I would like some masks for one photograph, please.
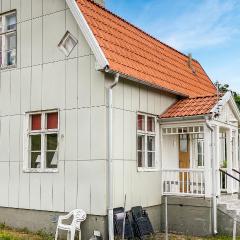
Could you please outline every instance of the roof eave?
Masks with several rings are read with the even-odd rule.
[[[76,21],[84,36],[96,58],[98,64],[97,68],[99,69],[97,70],[102,70],[106,68],[109,64],[109,63],[100,46],[98,42],[88,24],[78,5],[77,4],[76,0],[66,0],[66,2]]]
[[[114,74],[119,73],[120,75],[120,77],[124,78],[131,81],[138,83],[140,83],[149,87],[150,87],[164,91],[172,94],[175,95],[186,98],[189,97],[189,96],[179,92],[162,87],[156,84],[152,84],[143,80],[138,79],[126,74],[119,72],[116,71],[109,68],[106,68],[105,72],[107,73]]]
[[[197,120],[203,120],[207,117],[205,116],[209,116],[209,114],[202,114],[204,115],[199,115],[187,116],[177,117],[165,118],[161,118],[160,116],[160,121],[165,123],[168,122],[175,122],[182,121]]]

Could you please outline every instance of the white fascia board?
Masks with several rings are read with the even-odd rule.
[[[229,102],[232,108],[232,109],[238,120],[240,123],[240,112],[236,103],[231,92],[232,91],[228,91],[221,99],[213,108],[211,111],[211,113],[221,113],[221,111],[224,106],[227,102]]]
[[[219,113],[217,112],[221,111],[222,107],[227,103],[232,95],[230,91],[228,91],[220,100],[220,102],[219,100],[215,106],[214,106],[210,112],[213,113]]]
[[[237,118],[240,124],[240,111],[235,101],[233,96],[231,94],[231,97],[229,101],[230,104],[233,110],[235,115]]]
[[[66,2],[76,21],[85,38],[94,54],[98,63],[98,70],[102,70],[109,66],[109,63],[104,54],[100,46],[88,24],[82,13],[77,4],[75,0],[66,0]]]

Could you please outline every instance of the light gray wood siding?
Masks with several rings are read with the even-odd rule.
[[[0,185],[1,191],[0,206],[7,207],[55,211],[69,211],[75,208],[83,208],[89,214],[106,215],[106,118],[105,95],[104,74],[95,70],[95,59],[64,0],[0,0],[0,12],[5,12],[10,10],[17,9],[17,68],[1,70],[0,75],[0,121],[1,125],[0,146]],[[59,173],[23,173],[23,138],[24,132],[23,128],[25,112],[52,109],[58,108],[60,112],[59,169]],[[68,58],[56,47],[67,30],[71,32],[78,40],[78,44]]]
[[[100,72],[95,70],[95,59],[64,0],[0,0],[0,12],[5,12],[17,8],[17,68],[1,70],[0,75],[0,185],[1,192],[0,206],[6,207],[55,211],[69,211],[75,208],[83,208],[88,214],[105,215],[107,210],[106,140],[106,86],[112,79]],[[129,208],[135,205],[152,206],[160,203],[160,171],[138,172],[136,161],[136,115],[138,111],[159,115],[176,100],[174,96],[166,93],[139,85],[126,80],[122,80],[113,91],[113,137],[114,181],[114,206],[123,206],[124,194],[127,193],[127,207]],[[25,112],[53,109],[59,108],[60,113],[59,173],[29,173],[23,172],[23,147]],[[78,44],[68,58],[56,47],[67,30],[71,32],[78,40]],[[158,159],[162,155],[159,151]]]
[[[138,171],[136,157],[137,121],[137,113],[142,112],[159,116],[163,112],[177,100],[173,95],[157,90],[126,80],[120,79],[119,83],[113,90],[113,145],[114,197],[114,206],[119,207],[124,205],[124,196],[127,195],[127,210],[134,206],[141,205],[145,207],[157,205],[161,203],[161,177],[159,169],[151,171]],[[161,159],[160,142],[157,140],[157,149],[156,160],[160,165]],[[108,75],[106,78],[106,84],[107,86],[112,79]],[[159,141],[159,124],[157,124],[157,138]]]

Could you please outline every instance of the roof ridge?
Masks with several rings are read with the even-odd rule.
[[[115,13],[114,13],[108,9],[97,3],[93,0],[84,0],[90,2],[94,5],[95,5],[105,11],[119,19],[124,22],[136,29],[140,31],[144,34],[148,36],[154,40],[162,44],[172,50],[178,53],[187,58],[188,58],[188,56],[182,52],[178,50],[173,47],[172,47],[166,43],[163,42],[159,39],[158,39],[145,31],[139,27],[136,26],[125,19],[121,17]],[[194,58],[192,58],[193,61],[197,63],[199,62]],[[76,0],[77,2],[79,1],[77,0]]]

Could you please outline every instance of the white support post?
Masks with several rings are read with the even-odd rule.
[[[217,171],[216,166],[216,154],[215,144],[216,140],[215,137],[216,127],[217,126],[213,127],[208,120],[206,122],[206,126],[209,130],[210,134],[210,155],[209,160],[210,158],[211,174],[211,188],[212,206],[211,210],[212,218],[212,228],[213,234],[217,234],[217,204],[216,181],[217,183],[216,174]]]
[[[238,171],[240,171],[239,160],[239,154],[240,146],[239,148],[240,139],[239,130],[237,127],[235,134],[235,149],[236,157],[235,155],[236,159],[236,167]],[[240,199],[240,181],[238,184],[238,199]],[[240,175],[238,175],[238,176],[240,180]]]
[[[239,171],[238,154],[238,131],[237,129],[233,129],[232,132],[233,141],[232,142],[232,159],[233,157],[232,161],[233,163],[232,168],[237,170],[238,171]],[[235,181],[234,182],[233,191],[239,193],[239,183]],[[239,174],[238,174],[233,175],[239,179]]]
[[[232,137],[232,130],[230,127],[227,131],[227,142],[226,140],[227,148],[227,172],[232,175],[233,175],[232,171],[233,165],[232,152],[233,154]],[[227,193],[231,194],[232,192],[233,194],[233,180],[232,178],[228,178],[227,185]]]
[[[239,143],[238,137],[239,137],[238,133],[238,129],[236,129],[234,133],[235,135],[234,134],[235,139],[234,146],[234,159],[235,163],[234,168],[235,166],[236,170],[239,170],[239,160],[238,162],[239,157],[239,153],[238,149],[239,151],[239,146],[238,141]]]
[[[205,126],[204,129],[204,161],[205,165],[204,169],[205,187],[205,196],[209,198],[211,198],[212,194],[212,189],[211,168],[211,133],[207,126]]]
[[[163,167],[163,137],[161,124],[159,122],[159,139],[160,137],[159,142],[159,156],[160,160],[159,162],[160,166],[159,167],[161,170],[160,174],[161,190],[161,195],[163,195],[164,188],[163,183],[163,171],[162,173]]]
[[[216,192],[217,196],[220,196],[221,192],[220,181],[220,170],[219,172],[220,164],[220,131],[219,126],[215,126],[215,155],[216,171]]]
[[[234,217],[233,230],[233,240],[236,240],[236,234],[237,226],[237,222],[236,217]]]

